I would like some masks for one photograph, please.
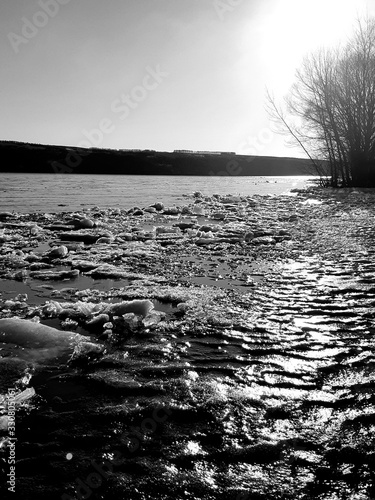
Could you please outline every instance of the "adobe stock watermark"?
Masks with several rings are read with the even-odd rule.
[[[160,64],[155,67],[147,66],[145,69],[145,73],[140,84],[133,87],[129,93],[123,93],[111,103],[111,111],[120,120],[124,120],[146,100],[150,93],[156,90],[170,74],[161,69]],[[103,142],[105,136],[111,134],[117,129],[113,119],[107,117],[100,120],[97,126],[89,130],[84,129],[82,132],[83,139],[77,144],[77,148],[82,149],[78,152],[71,148],[66,157],[64,163],[56,162],[52,162],[52,167],[55,173],[70,173],[82,163],[83,158],[91,154],[90,148],[95,147],[99,147]]]
[[[225,20],[226,13],[234,11],[236,7],[243,3],[243,0],[213,0],[213,5],[215,9],[217,15],[221,21]]]
[[[239,148],[239,153],[243,155],[256,156],[260,154],[264,150],[265,146],[269,144],[274,140],[275,136],[274,132],[269,128],[263,128],[257,135],[256,137],[252,136],[247,137],[244,141],[240,143]]]
[[[243,170],[242,166],[241,166],[239,161],[233,158],[234,159],[231,159],[226,163],[225,170],[221,170],[217,172],[211,171],[209,172],[209,176],[239,176]]]
[[[98,462],[94,460],[91,461],[91,465],[94,471],[88,474],[85,479],[77,477],[75,480],[75,496],[73,497],[66,493],[61,496],[61,500],[86,500],[91,497],[94,491],[101,487],[103,480],[107,479],[114,470],[114,468],[123,465],[124,461],[123,455],[119,450],[115,450],[108,454],[109,458]],[[134,453],[140,448],[141,442],[145,441],[147,437],[153,434],[161,423],[165,423],[172,411],[162,406],[157,406],[153,411],[152,416],[144,419],[139,427],[130,426],[130,432],[126,431],[121,434],[120,439],[127,446],[129,453]],[[69,453],[66,459],[71,460],[74,456]]]
[[[16,436],[16,422],[15,424],[16,408],[15,399],[16,393],[16,389],[8,389],[8,403],[7,407],[8,427],[8,434],[7,445],[9,452],[8,458],[7,462],[9,466],[9,471],[7,474],[7,481],[8,491],[14,493],[16,492]]]
[[[254,157],[259,155],[264,150],[265,146],[269,144],[275,139],[275,135],[270,128],[263,128],[256,137],[250,136],[240,143],[238,147],[238,151],[240,155],[249,156],[246,160],[247,163],[254,161]],[[226,164],[225,169],[217,172],[210,171],[209,176],[240,176],[243,171],[240,161],[234,158],[230,158]]]
[[[8,38],[13,49],[17,55],[20,51],[20,47],[29,43],[31,39],[35,38],[41,29],[42,29],[49,23],[50,19],[56,17],[60,10],[60,7],[66,5],[72,1],[70,0],[38,0],[38,5],[41,9],[34,13],[31,19],[24,17],[21,18],[22,25],[21,28],[21,35],[14,32],[8,33]]]

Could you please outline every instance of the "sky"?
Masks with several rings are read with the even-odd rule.
[[[323,46],[335,45],[347,37],[357,17],[363,13],[375,16],[375,0],[0,0],[0,111],[0,140],[11,140],[60,145],[122,149],[233,151],[239,154],[304,157],[302,150],[286,146],[286,137],[278,135],[265,109],[266,87],[281,101],[294,81],[295,72],[306,54]]]

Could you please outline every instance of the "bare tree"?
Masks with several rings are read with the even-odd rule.
[[[289,134],[298,145],[302,147],[312,161],[316,172],[322,177],[326,173],[325,166],[327,164],[331,186],[375,186],[375,18],[358,22],[354,33],[345,46],[327,50],[321,50],[304,58],[302,66],[296,73],[296,80],[287,97],[285,110],[281,109],[270,94],[267,95],[269,114],[282,126],[283,132]]]

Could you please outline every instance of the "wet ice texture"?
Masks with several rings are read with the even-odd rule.
[[[328,192],[299,195],[295,198],[261,198],[243,203],[241,215],[236,200],[200,200],[206,214],[215,213],[216,221],[200,223],[200,231],[213,237],[187,233],[192,227],[181,228],[182,239],[161,232],[148,244],[127,240],[115,247],[92,246],[85,260],[96,263],[105,258],[116,272],[139,274],[121,289],[62,292],[73,308],[87,300],[86,320],[92,313],[89,306],[132,299],[171,300],[172,307],[151,327],[141,323],[118,343],[107,342],[108,352],[83,370],[69,370],[35,386],[46,407],[23,415],[19,454],[23,460],[17,468],[21,492],[37,479],[39,497],[66,492],[74,496],[76,477],[84,479],[93,471],[90,460],[110,459],[118,451],[122,459],[97,492],[105,498],[113,497],[138,499],[151,498],[254,499],[368,499],[374,496],[374,403],[374,317],[375,297],[373,220],[373,195],[341,191],[336,196]],[[217,241],[219,232],[214,230],[220,213],[231,222],[223,229],[226,241]],[[40,314],[43,322],[43,305],[27,305],[18,314]],[[121,216],[113,214],[112,233],[121,222]],[[1,310],[3,315],[14,314],[18,309],[10,306]],[[252,286],[228,286],[237,280],[246,283],[252,280]],[[196,244],[199,238],[212,239],[208,244]],[[225,287],[215,286],[215,279],[225,280]],[[197,278],[205,278],[205,287],[198,286]],[[69,451],[75,462],[64,459]],[[155,420],[155,411],[166,418]],[[299,203],[316,199],[323,203]],[[273,238],[256,243],[254,238]],[[58,473],[59,487],[52,481]],[[208,232],[201,228],[207,224],[212,226]],[[238,238],[240,225],[246,227]]]

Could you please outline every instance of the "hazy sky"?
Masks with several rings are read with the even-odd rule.
[[[284,138],[273,133],[264,106],[266,85],[280,97],[287,91],[304,54],[324,44],[335,42],[349,30],[357,15],[367,9],[368,13],[375,15],[375,0],[6,0],[0,0],[0,66],[1,76],[0,99],[0,140],[14,140],[53,144],[167,150],[180,149],[235,151],[240,153],[281,156],[304,156],[299,150],[286,147]]]

